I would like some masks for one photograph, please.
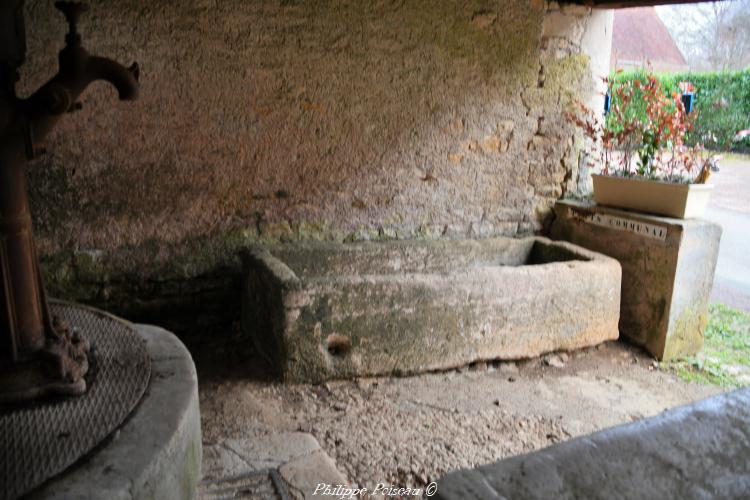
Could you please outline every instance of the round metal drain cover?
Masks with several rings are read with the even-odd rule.
[[[122,424],[140,400],[149,382],[151,367],[144,340],[130,323],[109,314],[87,307],[52,300],[50,306],[53,314],[68,322],[70,326],[79,329],[91,346],[89,357],[90,368],[86,378],[88,389],[84,395],[77,397],[50,399],[26,405],[0,406],[0,500],[16,499],[67,468],[93,449]]]

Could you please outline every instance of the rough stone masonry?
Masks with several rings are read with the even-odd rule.
[[[596,104],[598,76],[607,73],[612,14],[539,0],[374,0],[283,0],[241,1],[93,0],[81,30],[88,47],[121,60],[137,60],[142,68],[142,98],[131,106],[97,107],[111,89],[96,85],[83,97],[83,109],[64,121],[49,142],[41,167],[30,170],[34,213],[49,286],[55,294],[100,305],[135,318],[161,321],[163,311],[202,312],[221,316],[228,311],[207,304],[237,304],[238,297],[238,249],[261,242],[316,239],[341,241],[398,238],[482,237],[531,233],[542,230],[555,200],[567,192],[585,189],[588,175],[579,167],[581,141],[563,115],[567,105],[576,98]],[[27,0],[28,53],[20,90],[34,88],[53,71],[65,29],[50,1]]]

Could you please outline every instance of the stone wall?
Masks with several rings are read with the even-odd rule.
[[[30,172],[37,235],[52,292],[146,319],[174,306],[229,304],[219,297],[233,297],[237,249],[257,242],[302,239],[358,240],[380,238],[480,237],[540,232],[555,201],[567,192],[585,189],[587,176],[580,169],[580,141],[563,115],[571,99],[596,100],[596,77],[608,68],[611,14],[536,0],[221,0],[125,0],[114,2],[94,0],[81,28],[85,46],[95,53],[141,64],[141,99],[120,104],[112,87],[98,82],[83,96],[83,110],[66,118],[47,143],[48,154],[36,162]],[[48,0],[27,0],[28,58],[22,74],[21,93],[28,93],[53,73],[66,28]]]

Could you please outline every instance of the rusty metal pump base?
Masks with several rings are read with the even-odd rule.
[[[123,423],[140,401],[149,383],[151,366],[144,339],[132,324],[109,314],[88,307],[61,302],[51,301],[50,308],[52,313],[71,326],[71,331],[77,331],[91,343],[88,358],[90,364],[83,386],[88,388],[84,394],[77,398],[51,397],[42,400],[0,405],[0,500],[15,499],[30,492],[45,481],[66,469],[92,450]]]

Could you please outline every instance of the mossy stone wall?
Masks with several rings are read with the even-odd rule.
[[[583,7],[564,7],[539,0],[272,0],[244,1],[94,0],[79,29],[90,52],[141,65],[141,96],[137,102],[118,102],[113,88],[97,82],[83,95],[83,109],[65,118],[46,144],[49,153],[33,164],[30,171],[36,232],[50,288],[54,294],[103,306],[143,321],[207,308],[234,310],[238,250],[254,243],[307,239],[452,238],[533,233],[543,230],[555,200],[579,187],[580,140],[563,115],[572,99],[588,100],[596,93],[590,39],[607,35],[607,20]],[[20,86],[22,95],[33,90],[56,71],[56,52],[62,45],[66,25],[49,0],[27,0],[26,13],[29,51]]]

